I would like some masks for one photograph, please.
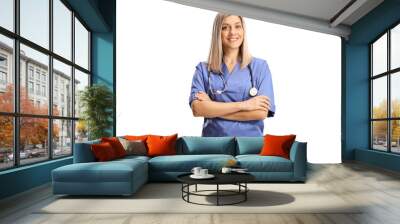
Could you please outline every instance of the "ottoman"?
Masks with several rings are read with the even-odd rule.
[[[81,195],[131,195],[137,191],[141,186],[147,182],[148,178],[148,165],[146,160],[128,158],[119,160],[102,162],[76,163],[60,167],[52,171],[53,187],[53,193],[56,194]]]

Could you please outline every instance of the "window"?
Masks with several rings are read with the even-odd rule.
[[[20,32],[22,36],[43,47],[47,49],[49,48],[49,12],[49,0],[34,0],[36,1],[28,0],[20,0]]]
[[[44,73],[43,72],[41,76],[42,78],[42,82],[46,82],[46,74]]]
[[[370,44],[371,60],[371,73],[370,77],[371,87],[371,144],[371,149],[395,153],[400,153],[400,46],[399,42],[400,38],[400,25],[397,25],[386,32],[376,40]]]
[[[6,91],[6,87],[8,83],[7,74],[7,56],[0,52],[0,90],[1,92],[5,92]]]
[[[0,170],[8,168],[13,167],[14,163],[14,153],[13,146],[14,148],[13,142],[14,134],[13,129],[14,131],[13,117],[0,115],[0,122],[1,126],[0,133],[1,138],[0,139]]]
[[[40,94],[40,84],[36,84],[36,95],[39,96]]]
[[[3,67],[7,67],[7,57],[4,55],[0,54],[0,66]]]
[[[30,81],[31,80],[35,79],[34,78],[34,76],[33,67],[31,66],[29,66],[29,71],[28,72]]]
[[[75,17],[75,41],[76,39],[75,46],[75,58],[76,64],[77,64],[86,69],[90,68],[89,67],[89,33],[79,20]]]
[[[13,26],[14,26],[13,22],[14,12],[13,7],[14,0],[1,0],[0,3],[0,7],[1,11],[0,16],[0,26],[11,31],[15,30],[14,29]]]
[[[53,103],[54,101],[54,108],[57,108],[58,100],[58,90],[56,89],[55,88],[53,96],[54,98]],[[53,114],[54,112],[54,111],[57,109],[53,109]]]
[[[53,86],[54,96],[56,100],[52,102],[55,104],[59,104],[58,99],[59,93],[61,94],[60,99],[63,104],[64,102],[64,95],[71,95],[72,93],[70,89],[65,90],[64,84],[68,83],[72,84],[72,74],[71,76],[72,71],[71,66],[69,66],[59,61],[54,59],[53,61],[54,67],[53,73],[54,81]],[[72,109],[70,106],[66,108],[65,113],[66,114],[62,113],[62,116],[72,117]],[[58,108],[54,110],[53,109],[53,114],[60,114],[60,112]],[[68,105],[72,105],[72,98],[68,99],[67,98]],[[52,105],[55,106],[57,105]]]
[[[53,14],[53,18],[54,26],[53,30],[54,40],[54,52],[60,55],[69,60],[71,60],[71,53],[72,25],[71,21],[72,17],[72,12],[59,0],[53,0],[53,8],[54,6]]]
[[[34,92],[34,83],[31,81],[29,81],[28,83],[28,87],[29,91],[28,89],[29,94],[33,94]]]
[[[0,112],[14,112],[14,83],[12,82],[13,70],[12,66],[7,64],[11,62],[6,59],[10,59],[12,62],[14,46],[13,40],[5,36],[0,33]],[[2,19],[2,15],[0,15],[0,22]],[[1,7],[3,3],[0,3],[0,7]],[[2,137],[0,134],[0,140]],[[1,151],[1,144],[0,149]],[[3,9],[0,10],[3,11]],[[1,160],[0,163],[1,165]]]
[[[80,117],[81,112],[80,103],[80,95],[83,90],[89,85],[89,75],[78,70],[76,70],[75,73],[75,117]]]
[[[0,84],[5,85],[7,84],[7,74],[5,72],[1,71],[0,72]]]
[[[72,155],[76,135],[81,139],[87,139],[86,125],[75,126],[80,122],[78,113],[74,113],[74,101],[78,99],[73,87],[75,82],[79,88],[89,85],[90,72],[90,32],[85,25],[77,16],[66,1],[58,0],[0,0],[0,26],[8,30],[0,29],[0,83],[6,83],[7,88],[0,86],[0,170],[8,169],[61,157]],[[19,94],[14,93],[14,85],[13,78],[16,75],[19,81]],[[19,66],[17,75],[14,70],[16,64],[14,52],[18,55],[20,68]],[[14,14],[14,2],[19,2],[19,12]],[[21,33],[14,33],[14,21],[19,21],[15,26]],[[15,51],[14,42],[19,43],[19,51]],[[19,109],[18,113],[14,111],[15,104]],[[15,100],[15,95],[20,97]],[[14,129],[18,130],[14,135]],[[53,105],[50,105],[52,99]]]
[[[390,41],[391,41],[390,45],[392,50],[390,51],[391,53],[391,69],[395,69],[400,67],[400,24],[393,28],[390,33],[391,35]]]
[[[39,81],[40,81],[40,70],[36,69],[36,80]]]
[[[25,164],[46,160],[49,158],[48,147],[48,119],[25,117],[21,117],[20,120],[20,145],[19,150],[20,162],[22,165]],[[38,100],[36,104],[41,104]],[[32,133],[36,133],[33,138]]]
[[[42,84],[42,96],[46,97],[46,86],[43,86]]]
[[[54,145],[53,153],[53,157],[58,157],[66,155],[70,155],[72,152],[72,146],[71,148],[72,142],[72,121],[70,120],[64,120],[56,119],[58,120],[53,120],[53,147]]]

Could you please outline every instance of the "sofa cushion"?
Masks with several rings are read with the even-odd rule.
[[[180,152],[177,154],[195,155],[204,154],[218,154],[235,155],[235,141],[234,137],[203,137],[187,136],[182,137],[182,142]]]
[[[62,182],[128,182],[132,181],[132,177],[134,172],[143,172],[142,176],[143,175],[149,175],[142,171],[146,170],[147,163],[139,159],[133,159],[129,160],[124,159],[120,160],[117,160],[105,162],[101,162],[81,163],[72,164],[60,167],[52,171],[53,181]]]
[[[178,172],[191,172],[192,167],[200,167],[208,169],[213,172],[219,171],[227,162],[227,161],[231,159],[236,159],[230,155],[225,155],[209,154],[207,155],[184,155],[164,156],[154,157],[149,160],[149,169],[151,172],[160,171],[167,172],[171,171]]]
[[[128,163],[132,161],[139,160],[139,161],[148,162],[148,160],[151,158],[147,156],[131,155],[130,156],[126,156],[126,157],[115,160],[112,162],[116,162],[120,161],[119,162],[123,161],[124,162],[128,162]]]
[[[264,143],[264,138],[262,137],[236,137],[236,143],[237,141],[236,148],[236,155],[251,154],[258,154],[260,153]]]
[[[292,172],[293,170],[293,165],[292,161],[289,160],[282,157],[274,156],[270,156],[250,155],[239,155],[235,157],[238,161],[241,168],[247,168],[249,172]]]

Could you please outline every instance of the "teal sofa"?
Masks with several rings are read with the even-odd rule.
[[[176,181],[176,177],[181,174],[190,172],[193,167],[199,166],[208,169],[212,172],[218,172],[230,160],[236,160],[242,168],[247,168],[249,172],[255,176],[257,182],[306,182],[307,154],[307,144],[302,142],[293,142],[290,153],[290,159],[273,156],[262,156],[258,155],[263,145],[263,137],[202,137],[185,136],[178,138],[176,146],[177,155],[152,157],[142,156],[128,156],[121,159],[104,162],[96,162],[89,145],[100,142],[94,141],[75,144],[74,157],[74,163],[52,170],[52,185],[54,194],[81,195],[132,195],[142,186],[148,182]]]

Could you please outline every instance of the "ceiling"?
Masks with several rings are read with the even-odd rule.
[[[351,32],[351,25],[353,24],[381,3],[384,0],[216,0],[203,0],[199,1],[187,0],[167,0],[186,5],[215,11],[235,14],[268,22],[284,25],[325,33],[348,38]]]

